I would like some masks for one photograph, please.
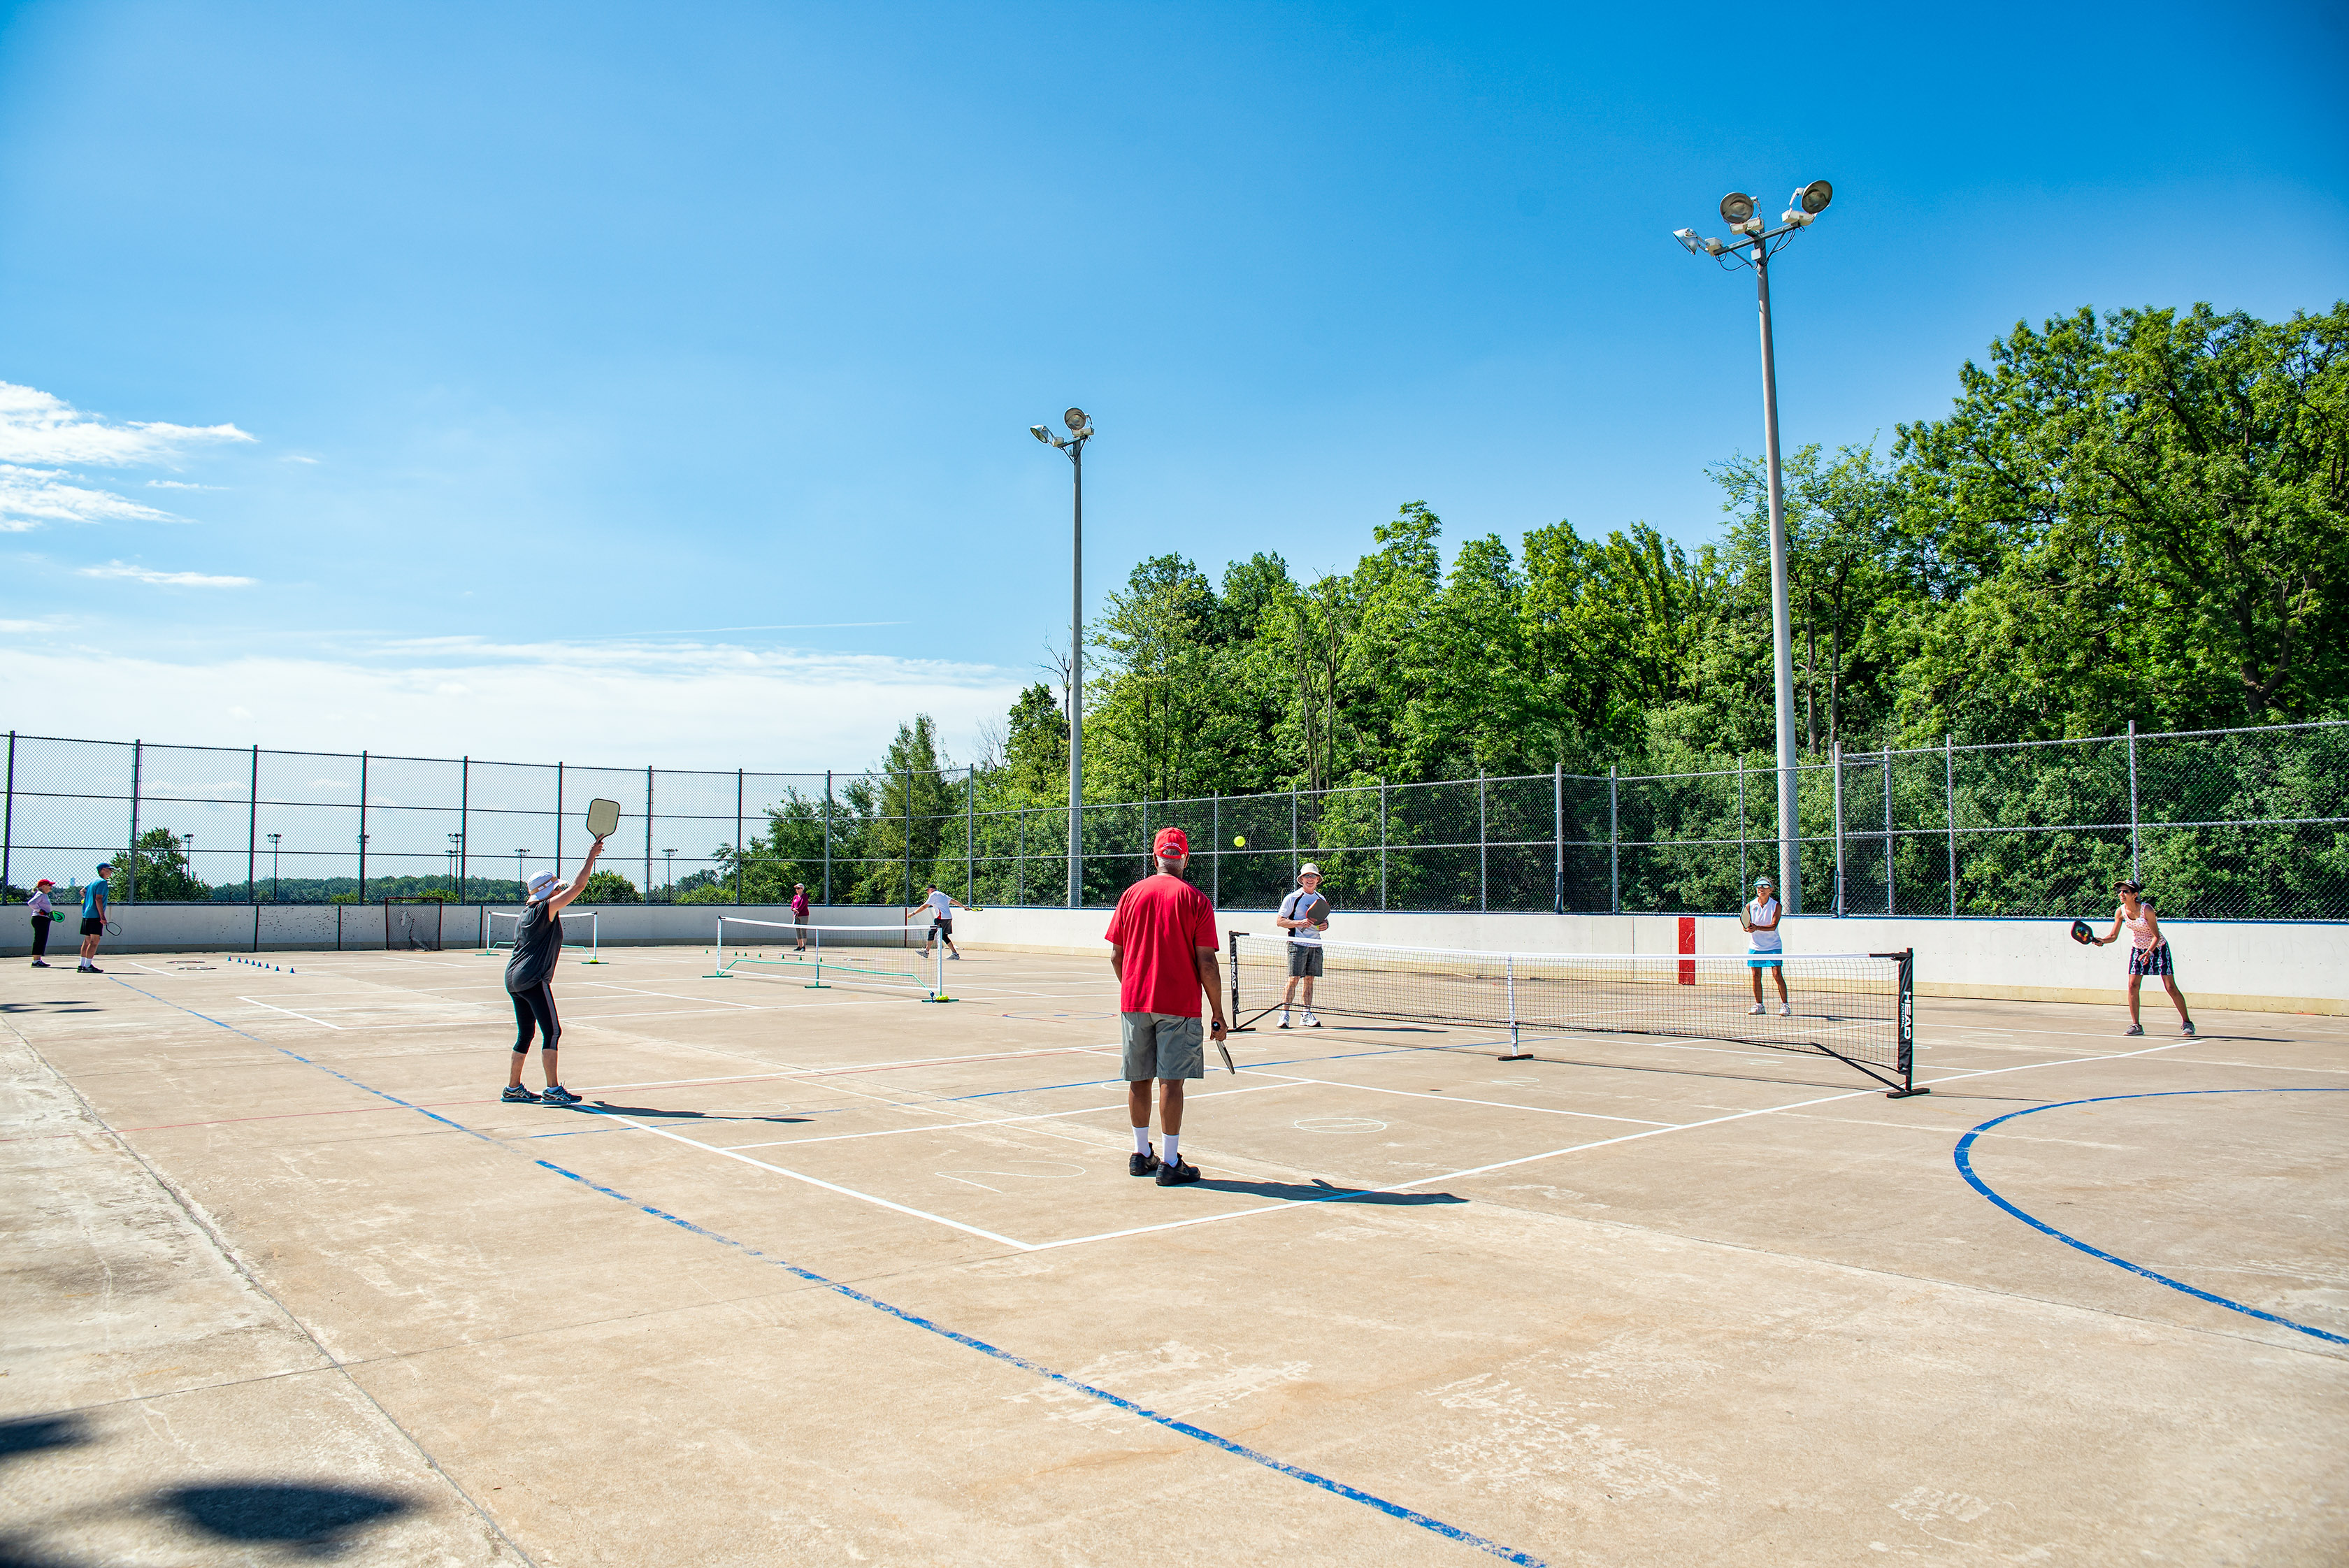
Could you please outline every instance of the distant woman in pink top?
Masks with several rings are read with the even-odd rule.
[[[2142,897],[2138,883],[2123,880],[2115,885],[2120,901],[2112,932],[2095,941],[2099,946],[2112,943],[2126,928],[2131,939],[2127,995],[2131,1023],[2125,1034],[2137,1037],[2145,1033],[2139,1018],[2139,988],[2144,975],[2159,975],[2179,1016],[2182,1037],[2194,1037],[2197,1032],[2174,976],[2171,952],[2159,928],[2154,904]]]

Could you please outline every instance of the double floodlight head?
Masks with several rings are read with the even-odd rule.
[[[1058,449],[1067,449],[1088,438],[1093,433],[1089,418],[1081,408],[1071,407],[1064,411],[1063,421],[1071,432],[1071,437],[1063,438],[1040,424],[1030,427],[1030,433],[1040,441]]]

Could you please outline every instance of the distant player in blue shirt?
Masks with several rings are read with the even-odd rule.
[[[85,891],[82,907],[80,954],[78,972],[91,974],[103,973],[93,961],[105,929],[109,903],[109,882],[113,867],[109,863],[101,863],[96,867],[97,877]]]

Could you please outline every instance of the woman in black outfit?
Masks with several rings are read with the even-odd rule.
[[[561,1085],[557,1056],[561,1028],[551,984],[562,945],[560,913],[584,887],[604,845],[598,838],[570,882],[559,882],[552,872],[532,878],[504,979],[517,1016],[518,1037],[511,1057],[509,1082],[501,1098],[504,1102],[576,1105],[581,1099]],[[541,1060],[547,1088],[541,1096],[522,1087],[523,1069],[535,1033],[542,1036]]]

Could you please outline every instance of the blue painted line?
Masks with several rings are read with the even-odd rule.
[[[779,1268],[824,1290],[1175,1432],[1325,1491],[1522,1568],[1547,1568],[1542,1560],[1327,1476],[1289,1463],[1179,1418],[1157,1412],[1007,1350],[959,1332],[627,1195],[543,1159],[532,1158],[533,1165],[699,1236]],[[503,1141],[369,1085],[282,1047],[270,1046],[274,1050],[383,1099],[513,1153]],[[270,1043],[134,985],[131,989],[264,1046]]]
[[[2169,1091],[2103,1097],[2033,1107],[2003,1115],[1976,1126],[1960,1140],[1954,1150],[1955,1164],[1966,1181],[1982,1196],[2020,1221],[2086,1254],[2205,1302],[2332,1343],[2349,1346],[2349,1337],[2310,1326],[2190,1285],[2082,1242],[2023,1211],[1989,1186],[1974,1171],[1971,1158],[1971,1147],[1981,1134],[2017,1118],[2050,1110],[2124,1100],[2221,1094],[2306,1093],[2345,1093],[2349,1089],[2312,1088]]]

